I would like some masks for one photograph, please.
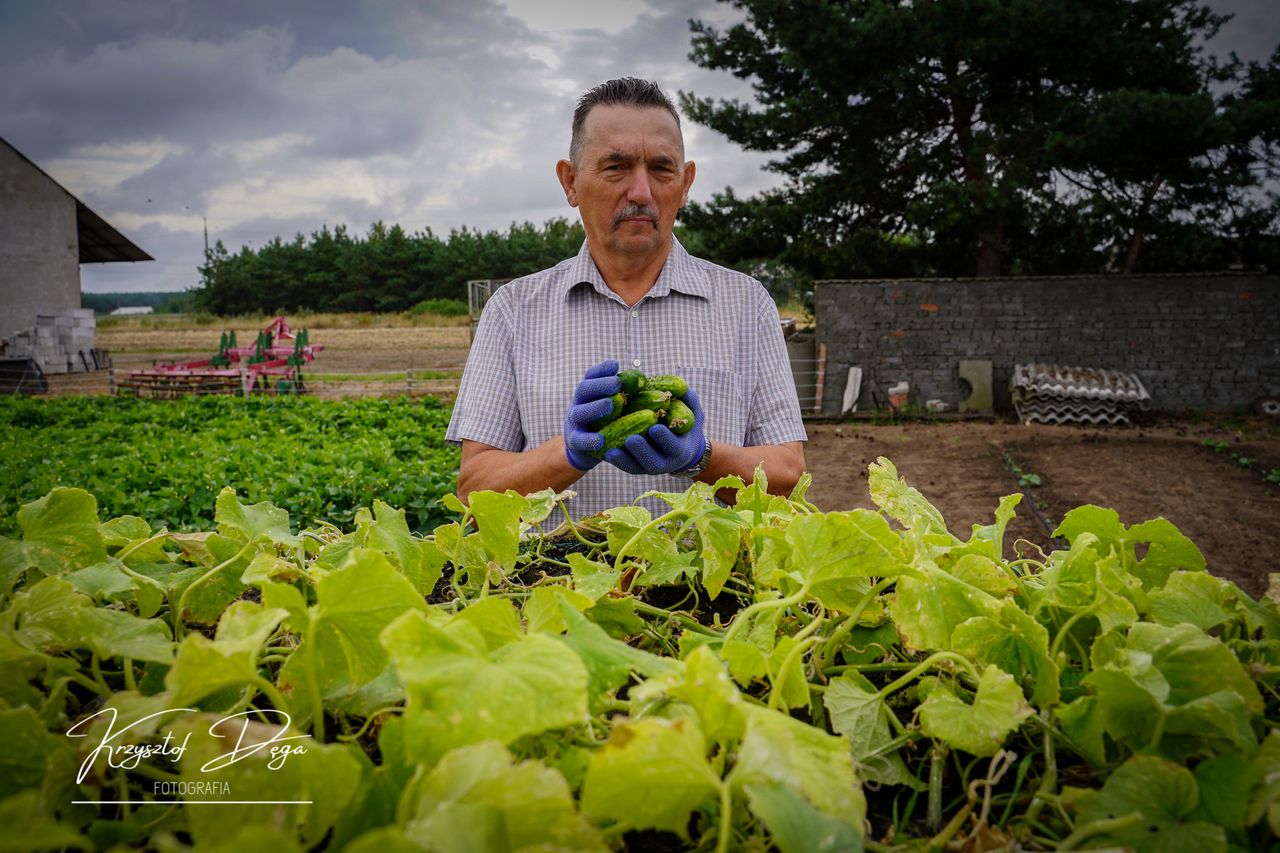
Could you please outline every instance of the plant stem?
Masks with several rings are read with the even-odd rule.
[[[930,831],[937,831],[942,819],[942,795],[943,777],[945,766],[946,748],[936,742],[930,754],[930,765],[926,820],[926,825]]]
[[[1137,825],[1142,822],[1143,816],[1141,812],[1133,812],[1122,816],[1097,820],[1079,826],[1058,845],[1056,849],[1060,851],[1067,851],[1074,850],[1082,841],[1097,835],[1119,831]]]
[[[882,700],[895,691],[906,686],[930,668],[942,661],[947,660],[960,665],[976,682],[980,680],[980,675],[968,659],[954,652],[940,651],[931,655],[912,668],[909,672],[882,688],[877,695]]]
[[[236,561],[248,550],[254,547],[254,542],[250,541],[229,558],[210,569],[186,587],[180,596],[176,607],[172,613],[174,621],[175,640],[180,641],[185,631],[185,624],[183,614],[185,610],[185,603],[191,590],[199,586]]]
[[[1024,817],[1028,823],[1034,822],[1056,787],[1057,778],[1056,761],[1056,755],[1053,736],[1045,720],[1044,744],[1045,764],[1044,773]],[[1042,716],[1049,712],[1042,712]]]
[[[802,602],[808,594],[809,584],[806,582],[792,595],[777,599],[771,599],[754,603],[738,613],[724,637],[726,643],[734,639],[744,625],[759,613],[770,609],[785,608]]]
[[[716,848],[716,853],[729,853],[732,830],[732,805],[731,786],[727,780],[722,780],[720,786],[720,812],[719,825]]]
[[[621,572],[621,563],[629,548],[640,539],[642,535],[656,528],[661,524],[678,516],[681,512],[677,510],[671,510],[643,525],[624,543],[615,556],[614,569]]]
[[[123,658],[123,667],[124,677],[127,689],[137,693],[137,686],[133,669],[133,662],[131,658],[127,656]]]
[[[712,637],[718,638],[722,636],[720,632],[703,625],[696,620],[684,614],[664,609],[649,604],[633,598],[634,608],[637,612],[652,616],[666,618],[678,622],[681,626],[690,631]]]

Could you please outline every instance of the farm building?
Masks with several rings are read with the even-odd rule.
[[[115,309],[110,312],[110,316],[130,316],[149,315],[154,312],[153,306],[123,306]]]
[[[36,328],[38,316],[68,316],[81,307],[80,264],[152,260],[151,256],[119,232],[8,143],[0,137],[0,338],[12,338],[18,331]]]

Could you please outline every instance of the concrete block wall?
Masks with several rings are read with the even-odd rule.
[[[18,331],[5,341],[5,356],[34,359],[45,373],[65,373],[85,370],[85,364],[94,364],[91,352],[96,346],[96,320],[92,309],[78,308],[56,314],[38,314],[35,327]],[[88,357],[81,357],[82,351]]]
[[[941,399],[954,410],[969,391],[956,372],[960,359],[992,360],[995,407],[1010,407],[1009,381],[1015,363],[1034,361],[1135,372],[1150,392],[1154,409],[1201,408],[1226,411],[1249,406],[1260,396],[1280,396],[1280,275],[1221,275],[828,281],[815,283],[816,340],[827,345],[823,412],[838,415],[849,366],[861,366],[865,372],[858,410],[874,408],[873,386],[883,406],[887,387],[903,380],[910,382],[912,402]]]
[[[37,314],[65,313],[81,307],[78,229],[75,199],[6,144],[0,144],[0,338],[35,326]]]

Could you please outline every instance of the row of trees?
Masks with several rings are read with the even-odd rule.
[[[307,238],[300,234],[288,242],[277,238],[256,250],[245,247],[233,256],[219,240],[211,249],[201,270],[205,285],[196,292],[198,308],[218,314],[267,313],[278,310],[347,311],[403,311],[431,299],[466,299],[465,281],[478,278],[501,278],[527,274],[552,265],[577,252],[584,238],[581,224],[553,218],[540,228],[528,223],[514,225],[506,232],[461,229],[441,239],[430,230],[409,234],[398,225],[375,223],[364,237],[350,235],[344,226],[324,227]]]
[[[680,95],[684,112],[750,150],[777,153],[769,168],[786,177],[784,188],[743,199],[728,189],[685,212],[685,225],[702,236],[707,254],[737,265],[771,258],[814,277],[1037,274],[1215,270],[1238,264],[1280,266],[1280,212],[1275,193],[1280,166],[1280,50],[1265,64],[1209,54],[1224,18],[1192,0],[1043,0],[724,0],[747,11],[746,21],[723,32],[694,21],[693,61],[753,82],[755,104]]]

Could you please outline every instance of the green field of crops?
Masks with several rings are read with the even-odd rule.
[[[105,515],[136,515],[175,531],[209,526],[218,492],[230,485],[249,501],[269,500],[288,510],[300,524],[352,524],[356,510],[379,498],[405,510],[411,529],[424,533],[446,518],[439,500],[456,489],[457,450],[442,441],[450,410],[432,398],[325,401],[308,398],[238,398],[214,395],[166,401],[112,397],[34,399],[12,396],[0,397],[0,431],[5,449],[0,454],[0,533],[12,533],[18,504],[36,499],[56,486],[82,487],[95,495]]]
[[[868,471],[874,510],[822,513],[805,499],[807,476],[787,499],[734,479],[662,496],[670,510],[656,517],[633,505],[542,535],[538,524],[558,511],[556,494],[475,493],[468,508],[444,496],[446,522],[419,536],[400,508],[374,494],[352,513],[348,501],[383,482],[389,493],[436,452],[443,409],[407,403],[253,403],[221,400],[181,405],[11,403],[5,414],[50,456],[49,470],[30,486],[6,468],[6,493],[79,480],[96,490],[57,487],[7,517],[12,535],[0,541],[0,717],[9,748],[0,752],[0,819],[7,849],[474,851],[1134,849],[1138,851],[1267,849],[1280,823],[1280,607],[1208,574],[1199,549],[1162,518],[1135,524],[1093,505],[1068,512],[1057,532],[1070,546],[1047,554],[1005,541],[1021,495],[1001,500],[989,524],[955,537],[935,508],[882,458]],[[176,490],[147,515],[145,502],[198,477],[212,503],[184,516]],[[260,499],[293,476],[281,499],[302,515]],[[289,449],[270,459],[259,446],[277,436]],[[103,423],[100,442],[63,447]],[[738,492],[732,508],[711,499],[720,486]],[[171,436],[129,456],[136,437]]]

